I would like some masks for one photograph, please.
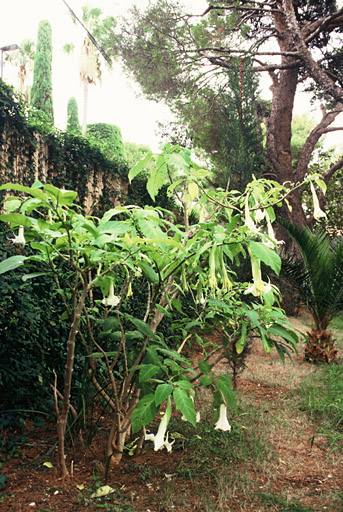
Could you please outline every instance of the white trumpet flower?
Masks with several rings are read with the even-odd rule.
[[[172,445],[174,444],[175,440],[171,443],[169,442],[167,428],[169,420],[170,415],[166,412],[163,417],[161,421],[156,435],[152,434],[145,434],[145,440],[149,440],[154,442],[154,451],[157,451],[165,447],[169,453],[172,449]]]
[[[22,227],[19,227],[18,235],[16,236],[12,239],[11,240],[13,244],[20,244],[24,246],[26,242],[25,240],[24,233],[24,227],[20,226]]]
[[[102,302],[105,306],[109,306],[114,307],[118,305],[120,301],[120,299],[118,296],[114,295],[114,285],[112,280],[111,282],[108,297],[105,297],[102,301]]]
[[[273,249],[275,248],[275,244],[277,245],[284,244],[284,241],[282,240],[277,240],[275,236],[274,230],[272,226],[272,224],[269,218],[267,220],[267,228],[268,236],[270,239],[264,244]]]
[[[227,416],[227,408],[223,402],[220,406],[219,418],[215,426],[215,429],[218,430],[226,431],[230,432],[231,430],[231,426],[228,421]]]
[[[262,279],[261,271],[260,260],[255,257],[251,252],[249,248],[248,250],[251,258],[251,263],[253,282],[248,288],[245,292],[245,294],[251,294],[257,297],[263,295],[265,285]]]
[[[310,185],[313,201],[314,212],[313,214],[315,219],[318,220],[323,217],[327,217],[326,216],[325,212],[322,211],[319,205],[319,201],[312,182],[311,181]]]
[[[171,452],[172,450],[172,445],[174,444],[175,440],[175,439],[170,443],[168,439],[168,431],[164,443],[165,448],[166,446],[167,452]]]
[[[262,222],[262,221],[265,217],[265,211],[261,209],[257,209],[255,212],[255,220],[257,223]]]

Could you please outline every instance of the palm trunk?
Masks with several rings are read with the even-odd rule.
[[[82,134],[85,135],[87,130],[87,118],[88,100],[89,84],[87,80],[84,80],[83,83],[84,88],[83,93],[83,111],[82,130]]]

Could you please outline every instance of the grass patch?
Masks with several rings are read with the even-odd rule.
[[[299,390],[300,396],[300,407],[305,410],[314,422],[318,423],[318,427],[317,436],[324,436],[328,439],[331,450],[343,450],[343,364],[333,364],[322,366],[303,383]]]
[[[309,508],[301,505],[298,499],[293,500],[289,501],[285,499],[280,496],[273,495],[265,493],[260,493],[259,497],[260,497],[261,502],[267,505],[277,506],[280,512],[311,512],[317,510],[312,507]]]
[[[237,420],[231,421],[232,432],[225,432],[214,429],[214,420],[209,418],[193,427],[190,423],[177,420],[172,421],[170,425],[170,437],[176,439],[172,450],[187,450],[187,455],[177,470],[180,476],[192,478],[192,474],[207,474],[212,472],[214,467],[226,467],[241,463],[249,464],[249,462],[262,466],[272,455],[272,450],[265,437],[261,435],[261,429],[256,427],[261,421],[255,408],[250,404],[243,407],[237,416]]]

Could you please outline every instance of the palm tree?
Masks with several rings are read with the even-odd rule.
[[[113,17],[102,18],[102,11],[98,8],[92,8],[88,6],[82,6],[82,19],[80,20],[65,2],[69,9],[74,23],[79,22],[86,32],[81,49],[79,68],[80,80],[83,85],[83,104],[82,127],[82,134],[86,134],[87,127],[88,93],[90,84],[96,84],[101,78],[101,62],[99,57],[100,53],[105,59],[108,65],[111,66],[111,60],[104,51],[102,47],[97,42],[91,33],[92,32],[98,37],[105,37],[111,32],[115,26],[115,21]],[[66,44],[63,49],[67,53],[71,53],[74,49],[74,44]]]
[[[6,56],[6,60],[11,61],[13,64],[18,65],[19,69],[18,75],[19,79],[19,87],[18,92],[23,95],[27,102],[29,100],[29,92],[25,84],[28,74],[33,71],[33,65],[35,54],[35,43],[31,40],[25,39],[27,40],[22,41],[18,50],[10,53]]]
[[[294,241],[299,251],[299,255],[283,256],[282,275],[294,284],[301,298],[305,302],[314,321],[314,327],[307,333],[307,345],[305,349],[305,359],[312,362],[330,362],[336,359],[337,351],[334,346],[335,341],[332,334],[328,329],[333,318],[343,310],[343,239],[332,240],[323,229],[319,229],[314,233],[307,227],[282,221],[282,225],[288,232]]]

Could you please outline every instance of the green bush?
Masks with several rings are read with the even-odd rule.
[[[43,270],[38,266],[33,269],[19,269],[3,274],[0,280],[0,394],[1,398],[0,415],[0,430],[5,427],[23,424],[27,415],[31,412],[34,418],[55,415],[53,386],[55,381],[55,373],[57,380],[57,390],[62,388],[68,333],[68,325],[65,318],[65,310],[52,275],[47,275],[25,280],[29,273]],[[84,370],[88,369],[83,346],[79,342],[75,356],[75,371],[72,394],[77,401]],[[4,225],[0,225],[0,261],[19,252],[29,256],[30,248],[15,249],[10,240],[14,235],[6,230]],[[70,277],[66,273],[64,278]]]
[[[0,285],[0,392],[1,396],[0,425],[8,423],[8,418],[13,417],[13,411],[18,410],[16,416],[25,417],[24,410],[32,410],[53,413],[53,395],[50,385],[54,383],[53,369],[60,376],[63,372],[63,365],[67,331],[61,317],[63,311],[59,298],[54,290],[54,283],[48,275],[35,279],[23,281],[29,270],[25,269],[1,276]],[[4,232],[1,225],[0,242],[0,261],[16,253],[14,248],[7,238],[12,234]]]
[[[94,143],[98,145],[104,155],[111,160],[112,159],[124,158],[125,152],[120,128],[114,125],[109,124],[105,123],[95,123],[87,125],[87,137]]]

